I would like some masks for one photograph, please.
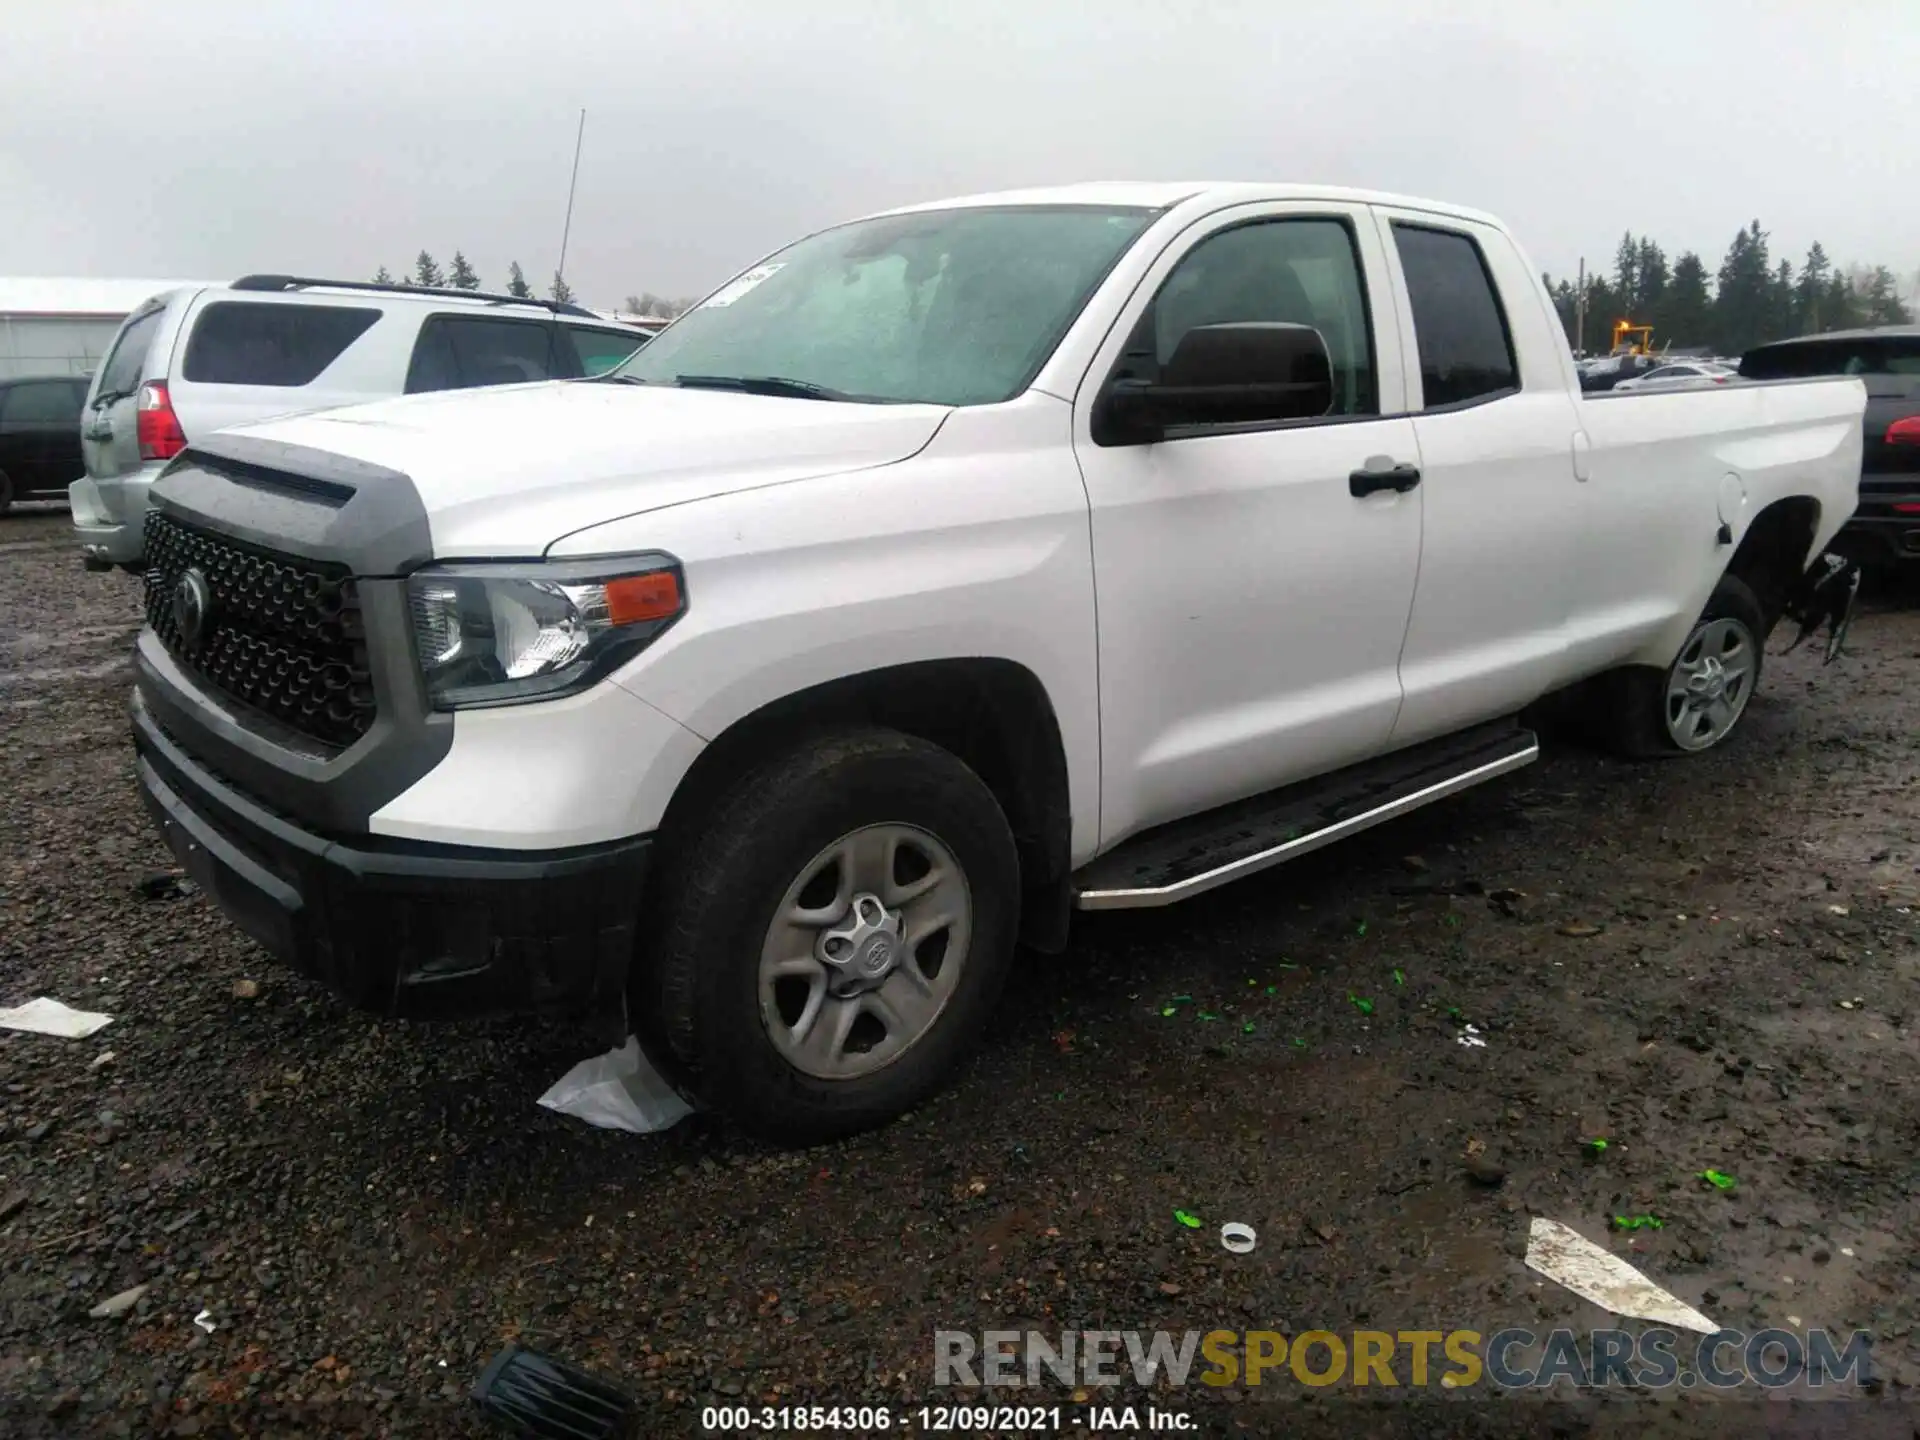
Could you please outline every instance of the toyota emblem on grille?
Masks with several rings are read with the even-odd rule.
[[[197,648],[203,639],[211,613],[213,600],[211,589],[205,574],[195,566],[183,572],[175,584],[172,597],[173,617],[183,644],[189,648]]]

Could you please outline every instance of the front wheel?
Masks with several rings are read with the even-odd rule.
[[[658,920],[636,968],[632,1007],[637,1028],[693,1097],[757,1135],[781,1144],[814,1144],[878,1125],[910,1109],[940,1088],[979,1035],[1003,986],[1016,940],[1020,872],[1012,835],[992,792],[963,762],[943,749],[896,732],[865,729],[818,736],[739,780],[662,872]]]
[[[1766,627],[1761,605],[1751,589],[1737,577],[1725,575],[1666,671],[1643,666],[1619,675],[1613,728],[1616,745],[1629,755],[1646,758],[1703,752],[1724,743],[1737,730],[1760,680]]]

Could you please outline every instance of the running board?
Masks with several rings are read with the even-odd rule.
[[[1413,747],[1333,773],[1146,831],[1092,862],[1075,877],[1076,906],[1084,911],[1169,906],[1287,861],[1534,762],[1540,753],[1535,733],[1505,721]]]

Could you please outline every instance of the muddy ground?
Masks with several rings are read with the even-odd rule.
[[[659,1138],[593,1131],[533,1102],[585,1049],[563,1025],[405,1026],[352,1013],[270,962],[197,896],[143,899],[137,886],[169,861],[136,802],[123,711],[137,582],[80,571],[60,512],[0,519],[0,1005],[44,994],[116,1017],[90,1040],[0,1033],[0,1432],[85,1434],[480,1434],[464,1392],[493,1352],[513,1338],[596,1369],[637,1395],[648,1435],[698,1434],[707,1404],[891,1404],[916,1433],[919,1405],[968,1398],[932,1388],[934,1329],[1588,1330],[1608,1316],[1522,1266],[1531,1216],[1553,1217],[1614,1248],[1724,1327],[1871,1332],[1872,1383],[1846,1386],[1849,1433],[1909,1433],[1920,1362],[1916,1261],[1920,1034],[1920,608],[1883,601],[1830,670],[1802,652],[1774,661],[1738,744],[1703,758],[1634,767],[1561,743],[1534,769],[1181,909],[1087,918],[1066,956],[1026,962],[985,1051],[947,1096],[887,1131],[809,1154],[772,1154],[696,1118]],[[1213,1434],[1734,1432],[1787,1414],[1752,1387],[1704,1402],[1702,1388],[1583,1396],[1307,1387],[1281,1371],[1260,1389],[1192,1385],[1150,1397]],[[986,1397],[1060,1404],[1064,1430],[1082,1407],[1060,1387]],[[1229,1219],[1257,1228],[1252,1254],[1226,1254],[1216,1232]],[[90,1319],[91,1307],[140,1283],[149,1287],[126,1314]],[[1143,1405],[1147,1393],[1126,1386],[1090,1400]],[[1664,1222],[1609,1235],[1613,1215]]]

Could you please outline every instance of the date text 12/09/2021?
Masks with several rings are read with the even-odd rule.
[[[917,1434],[966,1433],[1027,1433],[1041,1435],[1075,1432],[1094,1434],[1178,1433],[1198,1428],[1192,1418],[1182,1411],[1127,1405],[1044,1406],[961,1406],[940,1405],[901,1409],[884,1406],[712,1406],[702,1410],[702,1430],[712,1434],[790,1432],[873,1434],[897,1429]]]

